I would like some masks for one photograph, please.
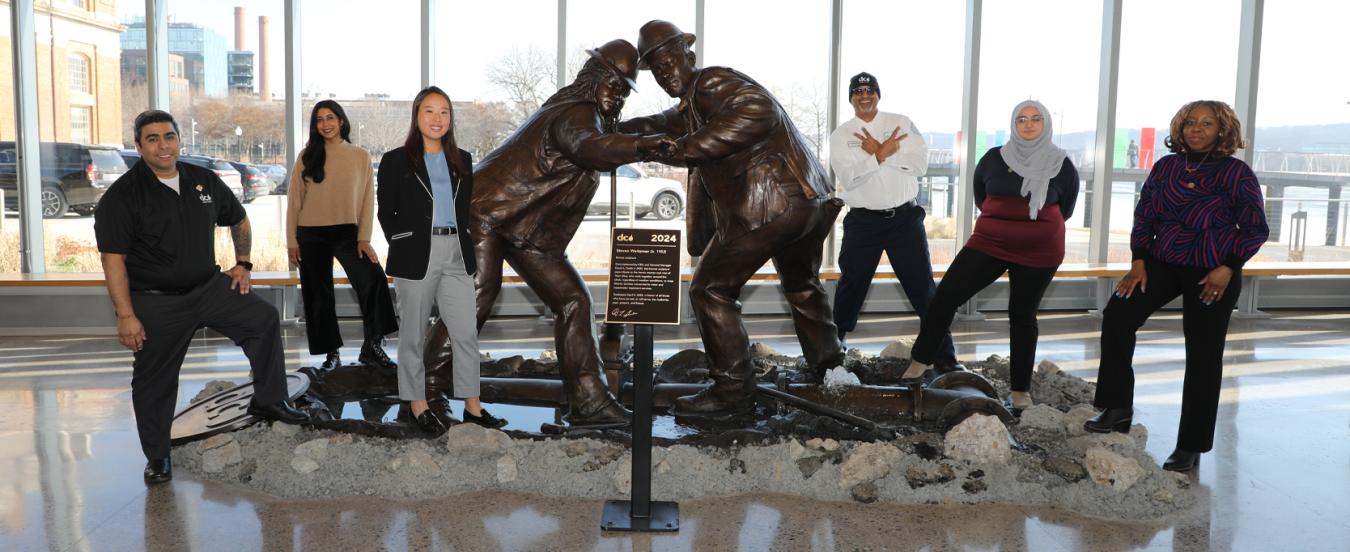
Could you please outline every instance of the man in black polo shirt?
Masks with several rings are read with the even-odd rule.
[[[209,170],[178,162],[178,126],[169,113],[152,109],[137,116],[133,133],[142,159],[108,189],[96,209],[95,231],[109,294],[117,313],[119,343],[134,351],[132,400],[142,447],[148,461],[143,477],[148,484],[171,480],[170,430],[177,399],[178,375],[193,334],[201,327],[210,327],[240,344],[249,360],[255,380],[255,394],[247,412],[254,416],[290,423],[306,422],[306,416],[289,405],[278,312],[267,302],[250,294],[251,229],[245,211],[231,191]],[[224,274],[215,263],[214,227],[229,225],[238,263]]]

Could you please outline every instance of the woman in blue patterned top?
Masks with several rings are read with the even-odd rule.
[[[1163,464],[1165,469],[1186,472],[1197,466],[1200,453],[1211,451],[1222,376],[1222,359],[1229,319],[1239,296],[1242,266],[1256,254],[1268,236],[1263,197],[1256,176],[1247,164],[1231,155],[1243,145],[1239,121],[1231,107],[1220,101],[1195,101],[1184,105],[1172,119],[1165,144],[1174,154],[1160,158],[1145,181],[1136,210],[1131,238],[1132,264],[1103,313],[1099,372],[1094,405],[1105,410],[1085,423],[1086,430],[1097,432],[1130,431],[1134,378],[1132,364],[1137,331],[1154,311],[1181,295],[1186,358],[1180,425],[1176,449]]]

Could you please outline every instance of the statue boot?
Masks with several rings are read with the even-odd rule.
[[[750,362],[744,359],[731,370],[721,373],[712,373],[713,384],[693,395],[679,397],[675,400],[671,412],[678,417],[713,418],[723,418],[752,414],[755,406],[754,396],[756,384]]]
[[[578,371],[574,374],[569,374],[564,366],[564,384],[570,411],[564,416],[564,420],[570,427],[622,427],[630,424],[632,413],[615,400],[597,374],[591,371]]]

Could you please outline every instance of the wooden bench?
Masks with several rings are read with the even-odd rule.
[[[1239,316],[1252,317],[1265,316],[1256,308],[1260,281],[1267,278],[1313,276],[1350,277],[1350,263],[1304,262],[1269,262],[1248,264],[1243,271],[1243,292],[1238,308]],[[66,273],[53,272],[42,274],[0,273],[0,288],[40,288],[103,287],[104,282],[102,273]],[[277,287],[282,290],[283,300],[282,314],[284,319],[293,319],[294,294],[300,284],[298,271],[284,272],[257,272],[253,274],[253,286]],[[1117,279],[1128,271],[1129,263],[1089,264],[1063,264],[1056,273],[1056,278],[1092,278]],[[580,270],[583,280],[589,283],[605,283],[608,279],[608,271],[600,269]],[[767,265],[751,277],[752,281],[762,282],[776,280],[778,275]],[[836,270],[823,270],[819,276],[826,281],[838,280],[840,273]],[[503,277],[505,284],[521,284],[525,282],[520,276],[508,274]],[[895,279],[894,272],[878,271],[873,280]],[[946,266],[935,266],[934,277],[940,279],[945,273]],[[336,284],[349,284],[349,280],[340,273],[333,278]],[[692,280],[692,272],[687,270],[680,276],[683,283]],[[1099,308],[1103,306],[1107,297],[1103,295],[1098,301]]]

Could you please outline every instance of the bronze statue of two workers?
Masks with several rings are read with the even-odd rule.
[[[818,277],[824,241],[842,204],[828,197],[834,187],[781,105],[761,84],[731,68],[699,68],[690,47],[696,38],[666,21],[654,20],[640,28],[638,46],[617,39],[595,50],[573,83],[557,92],[502,145],[476,166],[472,232],[478,264],[477,318],[481,330],[501,287],[501,261],[506,260],[556,315],[555,343],[569,403],[568,423],[576,426],[621,423],[629,416],[599,380],[601,365],[590,294],[564,253],[599,185],[595,173],[640,160],[654,160],[690,168],[687,218],[689,253],[701,257],[690,285],[691,303],[710,363],[711,386],[697,394],[677,399],[673,412],[680,417],[721,417],[753,411],[755,378],[739,298],[743,286],[767,260],[774,263],[810,373],[818,382],[825,370],[842,362],[843,354],[828,299]],[[680,103],[667,111],[618,123],[618,132],[609,132],[640,69],[650,70],[661,88]],[[443,324],[435,325],[427,342],[428,389],[446,389],[449,349]]]

